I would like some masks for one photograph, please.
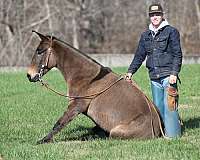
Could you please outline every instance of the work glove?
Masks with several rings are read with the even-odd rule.
[[[127,73],[124,75],[124,79],[128,81],[131,81],[132,73]]]
[[[167,98],[168,106],[170,111],[175,111],[177,109],[178,105],[178,99],[179,95],[178,97],[178,92],[177,88],[174,87],[169,85],[167,88]]]
[[[169,80],[170,85],[171,84],[175,84],[177,80],[177,76],[173,75],[170,75]]]

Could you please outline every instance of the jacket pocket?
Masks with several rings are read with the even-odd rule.
[[[162,53],[160,53],[159,56],[159,65],[162,67],[170,67],[172,64],[173,60],[173,56],[170,54],[166,52]]]
[[[168,36],[161,36],[163,37],[159,37],[157,40],[158,48],[161,50],[165,50],[167,48],[168,40]]]

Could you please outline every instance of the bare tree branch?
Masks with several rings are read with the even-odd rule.
[[[50,9],[49,5],[48,0],[44,0],[44,1],[46,8],[47,15],[48,19],[48,21],[50,32],[52,32],[52,24],[50,16],[51,17]]]
[[[23,28],[22,27],[22,31],[29,30],[31,28],[32,28],[37,25],[41,24],[46,21],[52,16],[56,14],[56,12],[53,13],[49,15],[48,15],[40,20],[30,24],[27,26]]]
[[[196,11],[198,20],[197,23],[198,21],[197,25],[198,23],[198,28],[199,38],[200,36],[200,0],[195,0]]]
[[[182,44],[185,54],[199,53],[200,49],[199,40],[200,42],[200,0],[194,0],[194,4],[187,0],[176,1],[176,3],[172,0],[106,0],[59,0],[55,1],[45,0],[0,0],[0,66],[11,65],[28,65],[27,59],[29,59],[32,54],[31,52],[35,49],[36,41],[30,33],[31,29],[36,29],[43,33],[53,33],[59,36],[63,40],[73,44],[73,46],[87,53],[132,53],[136,49],[140,35],[148,26],[149,22],[148,11],[148,7],[152,2],[157,2],[162,4],[167,15],[167,20],[180,31]]]

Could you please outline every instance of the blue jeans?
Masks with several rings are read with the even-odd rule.
[[[154,104],[156,105],[159,110],[164,123],[165,131],[165,135],[168,137],[177,137],[181,135],[181,126],[179,120],[179,116],[178,111],[177,109],[173,111],[169,110],[168,106],[167,97],[167,88],[170,84],[169,83],[169,77],[164,77],[159,79],[153,80],[151,80],[151,85],[153,100]],[[176,83],[173,87],[177,87]]]

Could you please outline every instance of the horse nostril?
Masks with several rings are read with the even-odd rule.
[[[27,78],[28,78],[30,82],[35,82],[39,81],[40,76],[38,75],[40,74],[37,74],[33,76],[30,75],[32,74],[27,74]]]

